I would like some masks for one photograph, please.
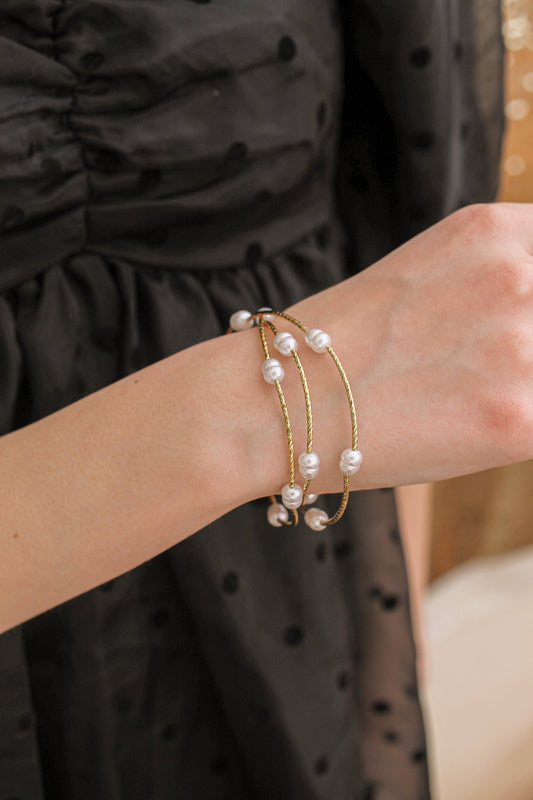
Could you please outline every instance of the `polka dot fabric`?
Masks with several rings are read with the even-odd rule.
[[[0,351],[2,358],[0,433],[18,428],[171,353],[222,332],[237,307],[284,307],[347,276],[463,202],[492,199],[497,171],[501,66],[496,2],[367,3],[329,0],[35,0],[3,0],[0,10]],[[146,564],[0,636],[0,800],[428,800],[429,793],[424,731],[418,698],[405,568],[392,490],[355,493],[341,523],[321,533],[272,529],[266,522],[267,501],[257,501],[237,510]]]

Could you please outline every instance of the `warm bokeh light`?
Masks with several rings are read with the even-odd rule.
[[[502,29],[507,53],[505,91],[506,95],[505,112],[507,124],[502,165],[500,199],[513,202],[533,202],[533,99],[531,95],[533,91],[533,0],[503,0],[504,23]]]

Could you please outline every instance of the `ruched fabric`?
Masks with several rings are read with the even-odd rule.
[[[299,0],[1,0],[0,22],[0,434],[28,424],[158,359],[222,332],[233,310],[266,305],[281,308],[346,277],[459,205],[494,197],[501,123],[501,49],[497,3],[455,1],[417,3]],[[355,800],[427,800],[429,793],[424,732],[417,691],[405,566],[391,489],[352,494],[349,511],[337,526],[320,534],[272,529],[265,521],[266,500],[248,504],[140,567],[0,636],[0,800]]]

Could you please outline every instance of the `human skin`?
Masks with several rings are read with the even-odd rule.
[[[277,492],[287,480],[287,443],[276,391],[262,380],[260,366],[262,353],[256,329],[198,344],[127,377],[47,417],[0,439],[0,631],[6,630],[153,557],[244,502]],[[533,457],[533,210],[530,204],[473,205],[454,213],[359,274],[286,310],[307,324],[327,330],[351,380],[356,400],[363,465],[352,481],[353,490],[421,483],[452,477]],[[350,424],[344,388],[328,356],[305,351],[305,366],[311,388],[315,422],[314,449],[321,455],[321,471],[312,488],[320,493],[339,491],[343,482],[337,465],[340,452],[350,444]],[[284,387],[291,412],[297,453],[305,448],[305,416],[297,372],[287,367]]]

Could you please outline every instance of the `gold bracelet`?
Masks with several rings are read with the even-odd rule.
[[[309,328],[291,315],[263,307],[253,314],[245,310],[237,311],[231,316],[229,332],[258,326],[265,358],[261,367],[265,381],[276,386],[285,422],[289,453],[289,482],[281,488],[282,505],[272,495],[267,520],[274,526],[295,526],[298,522],[298,508],[316,500],[318,496],[308,493],[310,481],[318,475],[320,458],[312,449],[313,424],[311,400],[307,380],[298,352],[298,341],[288,331],[278,331],[273,322],[273,317],[278,317],[292,324],[305,334],[305,342],[314,352],[321,353],[328,352],[340,374],[348,400],[351,423],[351,447],[342,451],[339,466],[343,476],[343,491],[341,501],[336,512],[330,517],[321,509],[313,507],[307,509],[303,518],[312,530],[320,531],[332,525],[342,517],[348,502],[350,486],[350,477],[358,471],[362,462],[362,455],[358,447],[357,419],[352,390],[346,373],[331,344],[331,337],[325,332],[316,328]],[[295,480],[295,463],[293,437],[287,405],[281,385],[285,373],[280,361],[271,357],[265,332],[265,322],[274,335],[273,345],[283,356],[292,356],[297,366],[305,398],[307,421],[307,442],[306,451],[300,454],[298,461],[300,474],[304,479],[303,489]],[[294,513],[290,520],[288,509]]]

